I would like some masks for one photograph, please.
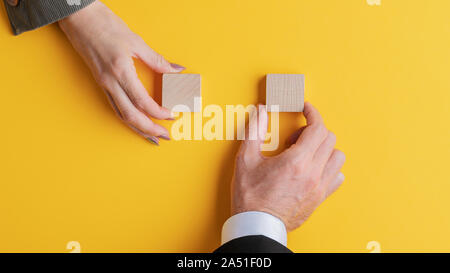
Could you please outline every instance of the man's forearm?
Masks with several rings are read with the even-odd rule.
[[[4,2],[12,28],[15,35],[18,35],[26,31],[29,31],[58,21],[82,9],[95,1],[96,0],[4,0]]]

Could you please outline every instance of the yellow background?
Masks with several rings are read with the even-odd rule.
[[[369,6],[365,0],[276,0],[130,1],[110,0],[104,2],[152,47],[172,61],[188,67],[187,72],[203,74],[203,104],[250,104],[261,102],[262,81],[266,73],[304,73],[306,78],[306,98],[319,108],[329,127],[338,137],[338,147],[346,153],[345,182],[339,191],[323,204],[301,228],[289,234],[289,247],[296,252],[368,252],[366,246],[369,241],[378,241],[383,252],[412,251],[450,251],[450,128],[450,19],[450,0],[382,0],[381,6]],[[70,241],[79,241],[83,252],[209,252],[219,245],[221,225],[229,215],[229,189],[234,155],[240,143],[236,141],[200,141],[162,142],[160,147],[153,146],[131,131],[117,119],[87,68],[55,24],[14,38],[2,6],[0,25],[1,94],[0,107],[0,252],[68,252],[65,245]],[[282,140],[302,123],[295,115],[281,114]],[[138,72],[151,93],[160,91],[151,71],[138,63]]]

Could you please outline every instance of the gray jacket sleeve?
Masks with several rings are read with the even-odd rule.
[[[4,0],[4,2],[7,12],[14,34],[18,35],[26,31],[28,31],[53,23],[66,17],[82,9],[95,1],[96,0],[19,0],[18,5],[16,6],[11,6]]]

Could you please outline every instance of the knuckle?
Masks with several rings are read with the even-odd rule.
[[[142,48],[142,46],[146,46],[146,44],[143,38],[137,34],[136,33],[132,33],[129,39],[131,43],[131,45],[135,48]]]
[[[134,99],[134,103],[136,107],[142,110],[145,109],[147,105],[147,100],[143,97],[139,96]]]
[[[241,156],[242,161],[246,163],[250,162],[251,157],[250,155],[250,151],[249,153],[248,149],[245,149],[244,153]]]
[[[328,137],[330,140],[330,141],[333,145],[334,146],[336,144],[337,138],[335,134],[333,132],[329,131],[328,133]]]
[[[145,122],[142,124],[142,128],[141,128],[143,132],[150,135],[154,135],[156,136],[160,135],[159,131],[158,130],[154,125],[152,122]]]
[[[252,154],[246,149],[242,149],[242,151],[238,154],[237,159],[237,163],[243,166],[248,166],[253,162],[254,158]]]
[[[320,182],[321,178],[321,174],[319,172],[315,171],[313,171],[313,173],[312,171],[308,177],[308,182],[314,185],[318,184]]]
[[[112,60],[110,67],[111,72],[115,77],[120,78],[127,72],[128,63],[128,59],[126,59],[122,57],[117,57]]]
[[[314,124],[310,126],[309,127],[311,131],[316,131],[320,129],[319,126],[320,128],[320,124],[316,124],[318,123]]]
[[[110,81],[110,76],[106,73],[103,73],[99,74],[96,78],[96,79],[99,85],[103,87],[107,87],[109,85]]]
[[[328,137],[328,133],[329,131],[328,130],[323,123],[321,123],[317,126],[319,126],[318,130],[321,136],[323,136],[325,138],[327,135]]]
[[[123,111],[122,110],[122,114],[124,121],[130,124],[134,124],[133,125],[137,123],[137,118],[136,114],[133,111],[127,110]]]
[[[114,76],[114,77],[118,79],[122,79],[124,74],[125,74],[125,69],[123,67],[119,66],[114,66],[111,68],[111,72]]]
[[[162,55],[158,54],[156,54],[155,61],[156,65],[161,68],[165,66],[166,62],[166,61]]]
[[[337,177],[339,184],[340,187],[341,185],[345,180],[345,175],[343,173],[339,173],[338,175],[338,179]]]
[[[313,127],[311,129],[321,136],[327,136],[328,132],[328,131],[324,124],[322,123],[318,123],[311,126]]]
[[[300,160],[294,163],[296,164],[293,166],[298,174],[303,174],[307,171],[308,167],[308,165],[306,161],[304,160]]]
[[[336,156],[341,162],[345,162],[346,160],[346,155],[340,150],[337,149],[335,150]]]

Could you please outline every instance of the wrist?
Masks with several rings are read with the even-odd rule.
[[[81,24],[87,25],[87,21],[86,21],[91,15],[91,14],[96,12],[96,9],[98,9],[101,2],[97,0],[88,6],[58,21],[58,24],[63,31],[64,31],[71,27],[75,27]]]
[[[231,209],[231,217],[232,217],[238,214],[249,212],[259,212],[263,213],[268,214],[278,219],[282,222],[285,227],[289,226],[288,225],[285,221],[281,214],[277,213],[273,210],[269,208],[265,207],[255,206],[246,206],[242,207],[235,207]]]

